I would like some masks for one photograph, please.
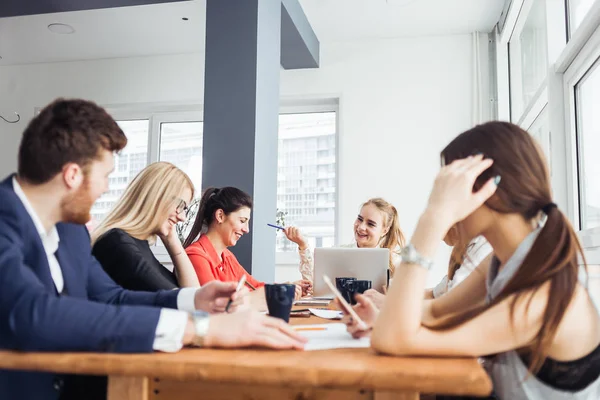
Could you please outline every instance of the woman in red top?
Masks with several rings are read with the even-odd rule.
[[[252,199],[248,194],[234,187],[225,187],[223,188],[209,188],[203,193],[196,218],[193,226],[184,244],[188,256],[195,270],[201,285],[214,280],[227,281],[238,281],[245,274],[247,282],[257,291],[256,295],[260,300],[261,308],[264,297],[264,282],[260,282],[246,272],[234,255],[227,247],[235,246],[238,240],[245,234],[249,232],[249,223],[252,205]],[[311,289],[311,283],[307,281],[296,281],[296,298],[300,297]]]

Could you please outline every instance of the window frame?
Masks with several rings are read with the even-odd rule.
[[[524,121],[530,120],[539,114],[540,110],[547,104],[547,91],[548,73],[543,81],[539,84],[533,97],[529,104],[522,104],[520,114],[516,115],[512,97],[513,93],[515,87],[521,87],[520,96],[522,97],[522,93],[521,62],[517,64],[519,74],[514,74],[513,67],[510,60],[515,57],[511,49],[511,43],[518,41],[536,1],[545,2],[547,0],[521,0],[517,1],[512,1],[516,8],[510,7],[516,16],[511,19],[511,26],[505,26],[504,30],[510,29],[510,34],[505,38],[507,46],[508,59],[509,89],[509,97],[508,95],[510,120],[514,123],[523,126]],[[546,31],[548,37],[548,20],[546,17]],[[547,60],[551,59],[547,48],[546,50]],[[545,4],[546,14],[548,13],[548,4]],[[521,58],[520,51],[517,57]],[[546,47],[548,41],[546,37]]]
[[[572,182],[567,191],[569,206],[569,215],[575,228],[579,231],[579,236],[590,263],[595,264],[600,264],[600,227],[591,228],[583,230],[581,229],[584,216],[580,207],[580,203],[584,188],[580,188],[579,176],[582,160],[579,156],[580,150],[578,142],[578,134],[577,129],[579,122],[579,117],[577,113],[577,104],[576,86],[594,66],[600,68],[600,41],[600,27],[598,27],[567,69],[563,75],[565,114],[565,130],[569,133],[567,137],[566,159],[568,174]]]
[[[150,121],[150,140],[149,145],[150,163],[160,161],[161,131],[161,125],[164,123],[180,123],[199,122],[204,123],[203,118],[203,110],[195,111],[177,111],[157,113],[152,114]]]
[[[504,24],[496,26],[496,55],[498,102],[498,114],[500,119],[509,119],[529,131],[543,112],[548,112],[548,121],[550,152],[548,161],[552,167],[552,183],[555,200],[571,221],[577,231],[589,265],[600,265],[600,227],[581,231],[579,207],[579,173],[577,153],[575,95],[575,86],[600,56],[600,1],[596,1],[575,31],[569,32],[570,16],[568,12],[568,0],[544,0],[546,4],[548,60],[548,72],[545,82],[541,85],[529,105],[525,105],[522,114],[512,119],[509,42],[514,38],[518,38],[526,21],[534,0],[512,0],[508,7]]]

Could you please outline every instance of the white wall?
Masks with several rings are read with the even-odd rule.
[[[370,197],[381,196],[395,204],[400,214],[401,224],[409,237],[426,202],[433,179],[439,167],[439,151],[457,134],[471,126],[472,81],[471,40],[469,35],[449,36],[322,44],[321,68],[313,70],[281,71],[281,93],[283,98],[340,97],[339,183],[340,199],[338,228],[340,244],[352,240],[352,225],[360,203]],[[24,117],[21,123],[11,126],[0,121],[0,175],[4,176],[16,168],[16,153],[21,132],[37,107],[42,106],[58,96],[86,98],[105,105],[156,103],[202,103],[203,94],[203,56],[198,54],[149,57],[0,67],[0,114],[5,115],[18,111]],[[436,282],[445,270],[449,251],[445,248],[440,252],[438,268],[429,281]]]

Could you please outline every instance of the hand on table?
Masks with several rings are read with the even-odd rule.
[[[291,326],[280,319],[267,316],[251,310],[247,310],[232,314],[223,314],[211,316],[208,331],[204,342],[207,347],[234,348],[256,346],[277,349],[295,349],[299,350],[303,349],[307,339],[294,331]]]

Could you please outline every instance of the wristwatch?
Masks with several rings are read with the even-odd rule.
[[[196,347],[204,347],[205,338],[208,332],[210,319],[208,313],[201,311],[195,311],[191,313],[192,321],[195,329],[195,333],[194,337],[192,341],[192,345]]]
[[[433,261],[426,258],[421,255],[416,249],[413,244],[409,244],[401,250],[400,255],[403,263],[414,264],[418,265],[428,270],[430,270],[433,265]]]

